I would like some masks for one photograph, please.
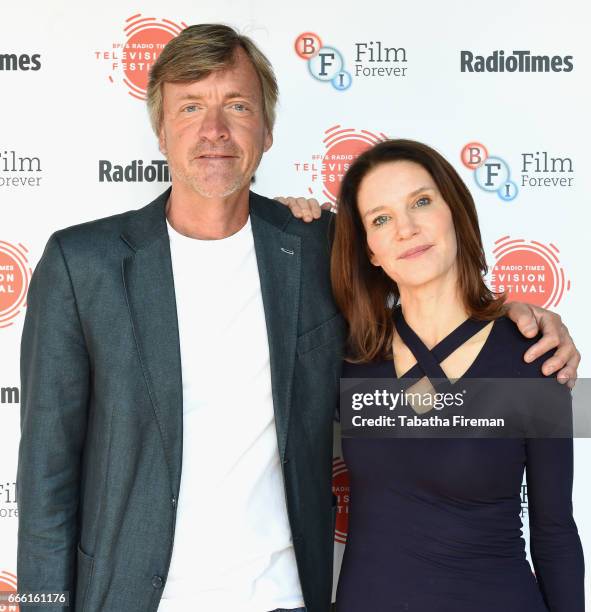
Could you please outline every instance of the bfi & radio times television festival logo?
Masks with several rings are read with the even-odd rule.
[[[340,125],[335,125],[325,131],[323,141],[324,151],[312,155],[310,161],[298,161],[294,162],[295,171],[306,176],[308,183],[307,191],[310,196],[329,203],[332,211],[336,212],[336,205],[341,183],[345,173],[358,156],[371,147],[388,138],[385,134],[350,128],[344,128]]]
[[[350,495],[349,473],[346,465],[342,458],[336,456],[333,460],[333,475],[332,491],[337,499],[337,506],[334,541],[341,544],[346,544],[348,529],[348,519]]]
[[[304,32],[297,37],[294,43],[294,48],[297,55],[306,62],[308,70],[311,76],[318,81],[331,84],[336,90],[344,91],[350,88],[354,78],[401,78],[407,76],[407,50],[402,47],[394,47],[379,40],[355,42],[351,54],[354,59],[351,72],[347,69],[344,54],[333,45],[325,44],[315,32]]]
[[[179,24],[167,19],[160,19],[153,17],[145,17],[138,13],[128,18],[122,28],[124,40],[112,43],[109,49],[95,52],[96,59],[106,64],[109,69],[108,79],[112,83],[123,83],[130,96],[140,100],[145,100],[149,73],[150,69],[167,43],[178,35],[188,25],[183,22]]]
[[[506,292],[509,301],[523,301],[546,308],[553,308],[557,306],[571,287],[571,282],[567,278],[559,259],[559,249],[552,243],[547,245],[537,241],[520,239],[513,239],[509,236],[504,236],[495,242],[495,247],[493,251],[495,262],[490,271],[489,285],[494,292]]]
[[[511,201],[515,199],[521,189],[571,188],[575,179],[573,159],[567,156],[554,156],[547,151],[529,151],[520,153],[520,160],[518,168],[519,175],[513,178],[510,165],[501,157],[497,155],[490,155],[486,146],[479,142],[470,142],[464,146],[461,152],[461,160],[465,167],[473,172],[476,183],[480,189],[492,193],[496,193],[502,201]]]
[[[4,570],[0,570],[0,592],[9,593],[17,593],[17,576],[10,572]],[[0,612],[4,609],[7,612],[19,612],[19,608],[18,604],[8,604],[0,603]]]
[[[17,317],[26,304],[26,297],[29,283],[32,272],[27,259],[27,250],[22,244],[14,245],[0,240],[0,329],[11,326],[15,317]]]

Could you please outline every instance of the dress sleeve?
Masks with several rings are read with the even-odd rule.
[[[573,471],[573,438],[530,438],[526,440],[526,467],[529,507],[530,549],[537,580],[544,600],[550,612],[584,612],[584,561],[581,543],[573,516],[572,495]],[[565,384],[557,396],[567,414],[572,415],[572,400],[570,391]]]

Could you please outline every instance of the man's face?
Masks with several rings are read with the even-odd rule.
[[[243,50],[239,48],[235,53],[235,60],[231,66],[211,73],[201,80],[187,83],[164,83],[162,88],[163,100],[163,119],[159,137],[160,149],[167,158],[173,178],[183,183],[202,197],[226,197],[249,185],[263,153],[269,149],[272,143],[272,136],[264,122],[262,89],[258,75],[252,63]]]

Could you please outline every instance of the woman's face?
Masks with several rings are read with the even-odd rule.
[[[416,162],[402,160],[382,163],[373,169],[362,179],[357,197],[359,210],[366,233],[371,263],[382,268],[389,277],[396,282],[400,290],[422,286],[455,274],[457,244],[451,211],[439,192],[435,183],[428,171]]]

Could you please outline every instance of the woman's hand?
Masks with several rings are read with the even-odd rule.
[[[310,222],[321,217],[321,209],[330,210],[331,206],[329,202],[327,202],[321,206],[317,200],[313,198],[308,199],[301,197],[278,197],[273,198],[282,204],[289,207],[294,216],[301,219],[306,222]]]
[[[525,353],[524,358],[525,362],[531,362],[553,348],[558,347],[552,357],[546,360],[542,366],[543,375],[557,373],[558,383],[567,384],[570,389],[574,387],[577,377],[577,369],[580,362],[581,356],[560,316],[556,313],[534,305],[518,302],[507,302],[507,315],[517,326],[522,334],[527,337],[534,337],[539,331],[543,334],[542,338]]]

